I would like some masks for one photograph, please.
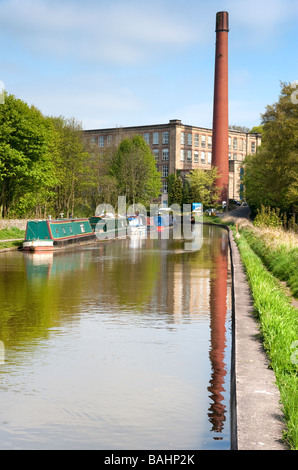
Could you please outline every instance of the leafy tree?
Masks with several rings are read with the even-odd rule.
[[[81,130],[81,125],[74,119],[66,119],[60,117],[58,118],[51,118],[52,124],[55,131],[55,146],[54,161],[58,182],[55,187],[56,198],[55,199],[55,209],[56,215],[63,213],[67,218],[74,215],[75,210],[79,210],[79,207],[84,204],[91,180],[91,169],[89,163],[90,155],[86,150],[83,136]]]
[[[6,217],[10,215],[23,215],[34,207],[38,198],[41,204],[43,198],[40,192],[41,188],[51,185],[54,181],[53,168],[49,151],[52,135],[44,117],[34,106],[29,107],[26,103],[12,95],[5,94],[5,101],[0,107],[0,217]]]
[[[168,189],[168,205],[177,204],[182,207],[183,201],[183,184],[179,174],[172,174],[167,177]]]
[[[131,138],[126,138],[122,140],[117,149],[113,163],[111,167],[111,173],[117,180],[119,195],[125,195],[128,204],[133,204],[137,202],[147,205],[152,198],[158,197],[161,188],[160,175],[156,168],[154,158],[149,147],[140,135],[136,135]]]
[[[189,184],[190,193],[189,196],[189,202],[199,202],[203,204],[203,206],[210,206],[214,204],[217,200],[219,195],[219,190],[216,186],[215,183],[218,176],[218,169],[214,167],[209,170],[197,169],[190,172],[186,177]]]
[[[269,207],[277,207],[286,212],[297,212],[298,208],[298,105],[291,102],[291,96],[292,90],[289,84],[281,84],[281,93],[277,102],[272,105],[266,107],[266,111],[262,116],[263,131],[262,140],[262,144],[257,150],[256,154],[247,156],[244,163],[244,173],[245,195],[247,202],[255,209],[260,208],[262,204]]]

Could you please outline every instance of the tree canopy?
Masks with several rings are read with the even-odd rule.
[[[74,216],[88,216],[93,214],[97,205],[102,202],[117,206],[118,195],[126,196],[128,204],[139,203],[146,205],[159,196],[161,188],[160,175],[156,168],[154,158],[149,147],[141,136],[136,135],[131,138],[122,139],[118,146],[112,147],[103,153],[97,146],[92,146],[84,137],[80,123],[72,118],[45,116],[36,108],[11,95],[5,94],[4,102],[0,107],[0,217],[45,217],[49,215],[56,217],[63,213],[65,217]]]
[[[257,150],[255,154],[247,156],[244,163],[244,173],[245,195],[247,201],[254,210],[262,206],[275,207],[287,212],[297,212],[298,208],[298,106],[292,102],[291,98],[292,90],[290,85],[282,83],[281,86],[281,93],[277,102],[272,105],[268,105],[265,112],[262,116],[262,124],[263,128],[262,137],[262,144]]]

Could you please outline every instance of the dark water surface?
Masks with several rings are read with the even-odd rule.
[[[204,227],[204,241],[200,250],[185,252],[183,241],[171,239],[111,241],[53,254],[30,254],[11,252],[0,255],[0,414],[0,449],[230,449],[231,295],[227,232],[217,227]]]

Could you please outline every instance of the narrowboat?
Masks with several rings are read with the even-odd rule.
[[[127,221],[126,217],[122,216],[117,216],[107,214],[103,216],[94,216],[89,219],[93,231],[96,235],[97,239],[103,240],[103,239],[126,238],[127,234]]]
[[[144,215],[138,214],[137,215],[129,216],[128,219],[129,220],[128,224],[128,235],[130,238],[135,237],[140,237],[145,238],[147,235],[147,219]]]
[[[50,251],[59,248],[65,248],[77,244],[88,243],[96,241],[96,236],[91,227],[89,219],[64,219],[52,220],[47,220],[27,221],[25,239],[22,248],[25,251]]]

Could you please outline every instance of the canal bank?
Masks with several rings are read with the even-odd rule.
[[[259,329],[253,314],[252,300],[249,287],[237,247],[232,232],[226,225],[221,225],[228,231],[231,257],[231,263],[233,286],[233,321],[234,334],[233,355],[232,394],[231,411],[233,424],[232,435],[232,450],[287,450],[282,440],[282,436],[284,428],[283,421],[283,415],[281,411],[279,391],[275,384],[275,376],[273,371],[268,368],[268,361],[259,336]]]
[[[234,410],[232,417],[233,422],[232,431],[232,450],[289,450],[282,439],[285,428],[280,402],[280,394],[275,382],[275,374],[269,367],[269,362],[261,342],[259,328],[255,318],[253,304],[250,289],[241,260],[239,251],[230,228],[225,226],[229,233],[229,240],[231,256],[233,308],[233,343],[232,406]]]

